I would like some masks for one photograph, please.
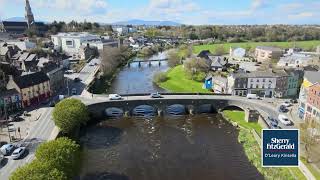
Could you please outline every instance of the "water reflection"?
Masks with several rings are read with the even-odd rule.
[[[108,176],[108,174],[115,174],[122,178],[142,180],[158,179],[161,180],[176,180],[183,179],[187,180],[238,179],[262,179],[256,168],[251,165],[245,155],[241,145],[237,141],[238,133],[236,129],[226,122],[218,115],[212,115],[205,114],[196,116],[156,117],[144,117],[124,118],[108,120],[87,128],[85,134],[81,139],[87,156],[85,155],[82,172],[83,178],[88,176],[94,179],[117,179],[117,177]]]

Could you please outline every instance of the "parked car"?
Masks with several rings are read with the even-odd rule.
[[[285,107],[287,106],[281,105],[279,108],[279,112],[281,113],[285,113],[289,110]]]
[[[270,130],[271,129],[278,129],[279,128],[278,125],[271,122],[272,123],[269,123]]]
[[[269,116],[268,119],[270,122],[276,125],[278,125],[279,122],[277,122],[279,121]]]
[[[77,95],[77,89],[76,88],[72,88],[72,95]]]
[[[288,107],[292,106],[291,102],[287,101],[285,101],[282,105],[286,107]]]
[[[162,98],[161,94],[157,92],[158,93],[153,93],[149,96],[152,98]]]
[[[109,96],[109,100],[121,100],[122,98],[120,95],[116,94],[110,94]]]
[[[255,94],[247,94],[247,99],[260,99],[258,98],[260,97]]]
[[[279,121],[285,125],[291,125],[292,123],[287,116],[286,116],[282,114],[281,113],[278,117]]]
[[[81,82],[81,79],[77,77],[77,78],[74,79],[74,82]]]
[[[298,102],[298,100],[296,99],[292,99],[289,101],[293,104],[299,103]]]
[[[25,153],[26,149],[26,147],[20,147],[16,149],[15,149],[12,154],[11,156],[13,160],[14,159],[15,160],[21,158],[21,156]]]
[[[10,155],[13,150],[15,147],[13,144],[7,144],[3,145],[0,149],[1,153],[4,155]]]

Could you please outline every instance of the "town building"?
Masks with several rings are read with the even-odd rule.
[[[81,46],[83,45],[87,45],[86,41],[87,42],[101,42],[101,38],[99,36],[90,34],[86,32],[78,33],[72,32],[74,33],[59,33],[56,35],[52,35],[51,38],[52,41],[56,50],[64,52],[70,55],[77,54],[79,51]]]
[[[228,82],[227,78],[219,76],[214,76],[212,80],[213,88],[212,88],[214,93],[219,94],[227,94],[228,92]]]
[[[244,58],[246,55],[246,49],[242,48],[239,47],[235,48],[230,47],[229,56],[235,58]]]
[[[48,76],[45,73],[41,72],[36,72],[16,77],[10,76],[9,81],[7,85],[7,89],[14,89],[19,92],[20,95],[22,100],[22,107],[27,107],[38,104],[42,101],[48,99],[51,95],[50,80]]]
[[[269,71],[257,71],[249,73],[245,72],[240,72],[229,75],[228,80],[228,93],[234,95],[241,96],[245,96],[248,94],[256,94],[261,97],[274,97],[278,98],[293,97],[297,96],[298,90],[300,86],[301,72],[298,70],[273,70]]]
[[[227,79],[228,79],[228,94],[231,94],[237,96],[246,96],[248,93],[248,78],[247,73],[243,72],[238,72],[240,73],[233,73],[229,75]]]
[[[80,59],[84,60],[88,60],[96,57],[99,55],[98,48],[94,46],[90,46],[88,43],[87,45],[83,45],[80,47],[79,56],[80,54]]]
[[[305,120],[306,117],[307,103],[309,91],[309,88],[315,84],[319,83],[320,81],[320,72],[318,71],[305,71],[304,76],[303,82],[300,89],[299,100],[299,106],[297,114],[298,114],[299,118]]]
[[[308,92],[307,97],[306,112],[305,119],[309,119],[316,120],[320,125],[320,83],[318,82],[310,86]]]
[[[279,59],[283,54],[283,53],[282,49],[276,47],[262,46],[257,46],[255,52],[255,58],[256,58],[258,62],[262,62],[269,61],[275,59],[279,60]]]
[[[18,40],[7,40],[9,41],[1,42],[0,43],[0,47],[3,47],[4,45],[9,46],[15,46],[21,51],[28,51],[32,49],[36,48],[36,43],[31,42],[27,40],[22,41]]]
[[[319,62],[319,57],[316,57],[308,54],[302,53],[290,53],[292,54],[288,54],[283,57],[282,56],[277,64],[278,67],[289,67],[294,68],[299,67],[303,67],[311,65],[314,65],[316,61]]]
[[[220,56],[209,56],[210,61],[211,59],[211,64],[210,66],[211,70],[216,71],[222,71],[227,69],[228,60],[224,57]]]
[[[25,5],[25,19],[22,21],[4,21],[0,22],[0,32],[5,32],[11,34],[24,34],[29,28],[34,27],[39,35],[43,35],[48,29],[48,27],[42,22],[35,22],[33,14],[31,10],[31,6],[30,5],[29,0],[26,0]]]
[[[14,89],[10,89],[12,90],[7,90],[1,91],[0,89],[0,119],[6,115],[8,115],[21,110],[22,108],[21,94]]]

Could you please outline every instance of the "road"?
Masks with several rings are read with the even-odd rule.
[[[4,160],[0,168],[0,179],[3,180],[9,179],[11,173],[15,171],[19,167],[31,162],[34,158],[36,148],[42,143],[46,141],[50,140],[57,135],[58,131],[55,131],[55,127],[54,123],[51,119],[51,115],[54,108],[49,107],[45,107],[41,116],[34,125],[30,128],[30,132],[23,141],[18,143],[27,146],[29,152],[25,158],[18,160],[12,160],[9,156]],[[88,84],[90,84],[94,77],[95,73],[99,68],[100,60],[98,59],[94,59],[82,69],[80,73],[76,73],[69,75],[65,75],[69,81],[69,88],[71,93],[72,88],[76,88],[79,95],[83,91]],[[76,83],[74,81],[75,77],[81,79],[81,82]],[[68,95],[68,91],[64,91],[65,95]]]
[[[48,140],[52,134],[53,130],[55,126],[53,121],[51,119],[51,114],[54,108],[50,108],[48,107],[44,109],[43,113],[39,119],[36,123],[32,128],[30,132],[22,142],[18,142],[27,146],[28,148],[29,153],[25,158],[18,160],[14,160],[10,158],[10,156],[5,159],[0,170],[0,174],[1,180],[9,179],[10,174],[19,167],[31,162],[33,160],[35,151],[39,144]]]
[[[76,89],[77,93],[75,94],[80,95],[85,88],[93,81],[96,73],[99,69],[100,61],[101,63],[100,59],[96,58],[94,59],[92,59],[90,63],[87,63],[83,69],[78,73],[69,74],[65,74],[65,76],[67,80],[67,85],[69,90],[69,94],[68,92],[65,92],[66,95],[72,95],[72,89]],[[75,77],[76,78],[78,78],[82,81],[78,82],[74,82]]]

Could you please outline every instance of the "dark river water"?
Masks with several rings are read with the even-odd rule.
[[[167,116],[151,118],[132,118],[110,119],[95,125],[89,126],[85,131],[81,139],[84,149],[85,155],[83,161],[82,174],[81,179],[92,180],[98,179],[119,180],[202,180],[225,179],[263,179],[255,167],[250,164],[245,154],[241,144],[237,143],[238,131],[218,114],[211,114],[209,115],[203,115],[172,117]]]
[[[131,63],[130,67],[127,66],[123,68],[117,76],[112,83],[111,87],[107,90],[107,94],[117,93],[118,94],[129,94],[142,93],[163,92],[167,92],[157,86],[152,82],[154,74],[158,72],[164,72],[169,69],[166,61],[162,61],[160,66],[158,62],[152,62],[150,67],[149,62],[145,62],[139,63],[135,62]],[[153,60],[158,59],[162,59],[166,58],[166,51],[155,55],[149,58],[146,58],[146,60],[151,59]],[[144,60],[137,57],[133,61],[137,60],[139,61]]]

